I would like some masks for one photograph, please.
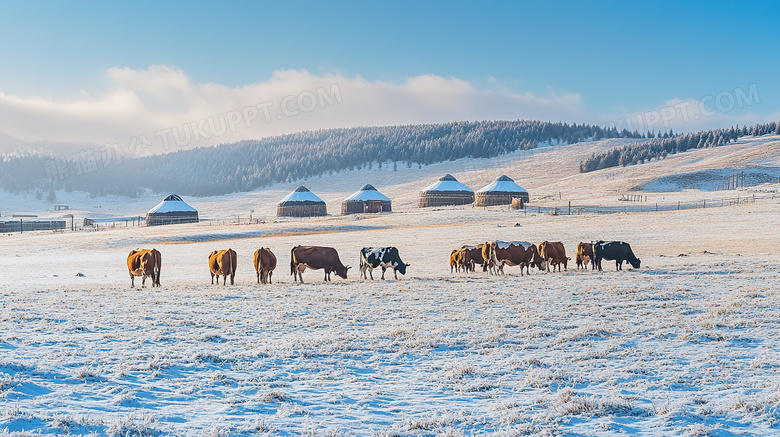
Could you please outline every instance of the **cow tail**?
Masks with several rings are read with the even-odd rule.
[[[237,252],[231,249],[231,264],[232,262],[231,271],[231,272],[234,277],[236,272],[237,266]]]
[[[155,249],[154,250],[155,265],[156,275],[156,282],[158,286],[161,286],[160,282],[161,266],[162,262],[161,257],[161,253]],[[155,282],[153,279],[153,283]]]
[[[290,265],[291,271],[291,275],[294,275],[295,271],[295,257],[294,253],[295,249],[299,246],[296,246],[291,249],[291,260]]]

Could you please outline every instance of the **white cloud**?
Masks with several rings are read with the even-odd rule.
[[[160,132],[173,133],[173,127],[182,139],[187,132],[190,140],[181,142],[184,147],[228,142],[321,128],[444,122],[459,120],[504,119],[580,120],[584,118],[580,94],[540,96],[528,93],[476,89],[470,82],[458,78],[427,75],[412,77],[400,83],[367,80],[359,76],[354,77],[332,74],[314,75],[304,70],[277,70],[268,81],[237,87],[229,87],[216,83],[195,83],[181,70],[163,66],[153,66],[141,71],[124,68],[110,68],[106,74],[113,83],[109,91],[99,97],[84,93],[76,100],[65,101],[36,96],[17,96],[0,93],[0,131],[28,141],[56,141],[127,144],[133,136],[144,135],[155,143],[154,151],[163,151]],[[174,141],[168,141],[173,148],[179,148]],[[193,141],[193,136],[201,136],[200,141]]]

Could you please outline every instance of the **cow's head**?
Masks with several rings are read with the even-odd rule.
[[[637,269],[640,268],[641,260],[637,258],[636,259],[635,261],[629,261],[633,268]]]
[[[403,275],[405,275],[407,267],[411,265],[408,263],[399,263],[394,266],[394,267],[396,271],[397,271]]]
[[[532,245],[528,248],[533,251],[532,264],[536,266],[540,270],[546,270],[548,266],[548,261],[544,259],[540,254],[536,246]]]
[[[342,268],[336,270],[336,274],[342,278],[345,279],[347,279],[347,271],[352,267],[350,266],[343,267],[342,265]]]

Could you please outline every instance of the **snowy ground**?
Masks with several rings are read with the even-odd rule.
[[[571,216],[528,215],[499,208],[456,207],[425,210],[400,206],[397,213],[379,216],[339,217],[236,226],[185,225],[69,233],[30,233],[0,236],[3,282],[0,286],[0,435],[358,435],[645,435],[780,435],[780,297],[780,215],[776,201],[728,207],[654,213]],[[447,259],[452,247],[492,240],[563,241],[572,258],[576,242],[603,239],[628,240],[642,261],[642,269],[618,272],[605,260],[603,272],[569,270],[562,273],[535,272],[524,278],[511,266],[506,277],[450,273]],[[675,159],[704,162],[716,168],[730,167],[710,149],[640,166],[581,175],[551,169],[538,189],[575,191],[586,178],[594,199],[621,183],[606,174],[633,181],[650,181],[675,169],[693,171]],[[351,269],[349,279],[325,283],[320,270],[303,273],[307,284],[293,284],[289,269],[289,249],[298,243],[334,246]],[[362,281],[357,279],[358,249],[365,246],[396,245],[411,268],[400,280]],[[130,249],[155,246],[163,255],[162,288],[131,288],[124,261]],[[238,251],[239,267],[235,286],[212,286],[206,263],[210,251],[230,247]],[[250,260],[255,248],[268,245],[280,258],[273,285],[257,286]],[[278,195],[262,191],[201,202],[208,211],[235,208]],[[365,179],[358,174],[334,176],[330,190],[349,192]],[[727,145],[762,158],[760,165],[777,165],[759,144]],[[384,189],[410,205],[414,196],[402,197],[411,174]],[[461,181],[496,173],[494,167],[469,170]],[[453,162],[428,171],[454,173],[452,165],[483,165]],[[685,199],[706,194],[691,190],[667,195]],[[127,204],[104,202],[121,216]]]

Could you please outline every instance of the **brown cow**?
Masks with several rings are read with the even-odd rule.
[[[235,251],[231,249],[214,251],[209,255],[209,265],[211,274],[212,284],[214,284],[214,277],[216,276],[218,285],[219,280],[219,276],[223,276],[223,285],[226,285],[227,276],[230,276],[231,281],[231,285],[234,285],[234,280],[237,264],[237,255]]]
[[[550,267],[551,265],[554,272],[557,265],[559,272],[562,264],[564,269],[567,269],[567,263],[570,258],[566,256],[565,247],[561,242],[553,242],[545,241],[536,246],[540,255],[547,263],[547,271],[550,272]]]
[[[161,286],[160,282],[161,262],[161,253],[155,249],[139,249],[137,250],[132,250],[128,256],[127,260],[127,264],[131,280],[131,287],[134,287],[134,276],[142,276],[142,286],[145,286],[145,279],[149,276],[152,280],[152,287]]]
[[[291,270],[291,274],[294,275],[294,283],[299,279],[303,284],[302,274],[306,268],[315,270],[324,269],[325,273],[325,281],[331,281],[330,274],[334,272],[343,279],[347,279],[347,272],[351,267],[342,265],[337,252],[333,247],[309,246],[296,246],[291,249],[291,260],[290,264]]]
[[[593,244],[591,243],[580,242],[577,246],[576,251],[576,261],[578,270],[581,266],[582,267],[587,270],[588,264],[591,264],[591,268],[595,270],[596,266],[595,260],[593,252]]]
[[[271,278],[273,271],[276,267],[277,263],[277,257],[271,252],[269,248],[264,248],[260,247],[254,254],[254,264],[257,275],[258,284],[262,282],[264,284],[271,283]]]
[[[464,250],[463,263],[466,267],[466,271],[474,272],[476,263],[482,266],[486,265],[483,255],[483,250],[484,242],[474,246],[463,245],[460,250]],[[483,267],[483,272],[485,269]]]
[[[528,242],[514,242],[495,241],[485,243],[482,255],[487,257],[496,269],[496,273],[504,274],[503,269],[504,265],[515,266],[520,266],[521,275],[523,275],[523,268],[526,268],[526,274],[530,274],[530,266],[536,267],[540,270],[545,270],[547,267],[547,261],[540,256],[535,245]]]

